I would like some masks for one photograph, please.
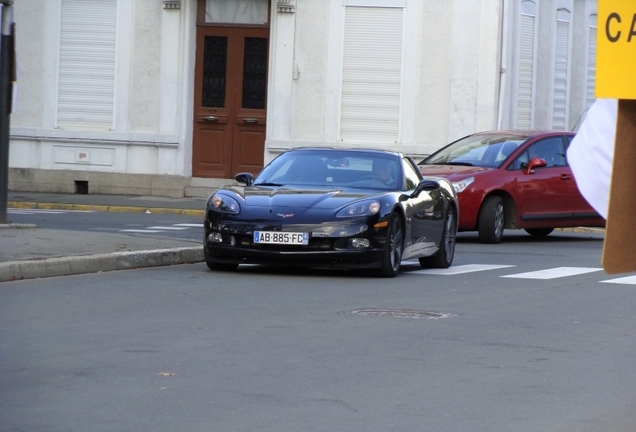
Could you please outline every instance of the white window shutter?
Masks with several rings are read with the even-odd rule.
[[[62,0],[57,120],[57,126],[64,129],[107,130],[112,127],[113,119],[116,32],[117,0]]]
[[[345,14],[342,89],[340,129],[340,137],[341,141],[398,142],[401,93],[403,30],[403,8],[373,7],[345,7]]]
[[[596,65],[597,37],[597,15],[593,14],[589,18],[588,52],[587,69],[586,101],[586,108],[590,108],[595,100],[595,87]]]
[[[519,62],[517,93],[516,127],[522,129],[528,129],[533,127],[534,76],[535,62],[535,47],[536,5],[532,2],[522,2],[522,11],[520,19]]]
[[[557,130],[565,130],[567,125],[568,105],[569,66],[570,24],[570,12],[565,9],[559,9],[557,12],[555,54],[554,64],[552,118],[552,129]]]

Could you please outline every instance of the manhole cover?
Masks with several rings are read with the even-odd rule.
[[[437,312],[416,310],[400,309],[359,309],[347,312],[347,313],[359,315],[365,315],[384,316],[400,318],[425,319],[439,319],[457,316],[457,314],[449,313],[443,313]]]

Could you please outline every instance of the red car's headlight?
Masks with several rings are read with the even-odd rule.
[[[470,177],[457,182],[452,182],[452,185],[455,190],[456,193],[459,193],[466,189],[470,184],[474,182],[474,177]]]

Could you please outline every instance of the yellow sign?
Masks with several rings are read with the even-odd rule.
[[[596,98],[636,99],[636,0],[598,0],[597,44],[596,93]]]

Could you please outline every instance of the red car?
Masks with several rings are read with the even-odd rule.
[[[531,235],[546,236],[556,228],[585,226],[590,227],[605,227],[605,221],[587,202],[580,193],[566,158],[566,150],[575,135],[573,132],[551,131],[493,131],[472,134],[449,144],[420,162],[418,167],[424,177],[437,176],[444,177],[451,181],[459,197],[459,231],[478,231],[480,241],[484,243],[500,243],[505,228],[524,229]]]

